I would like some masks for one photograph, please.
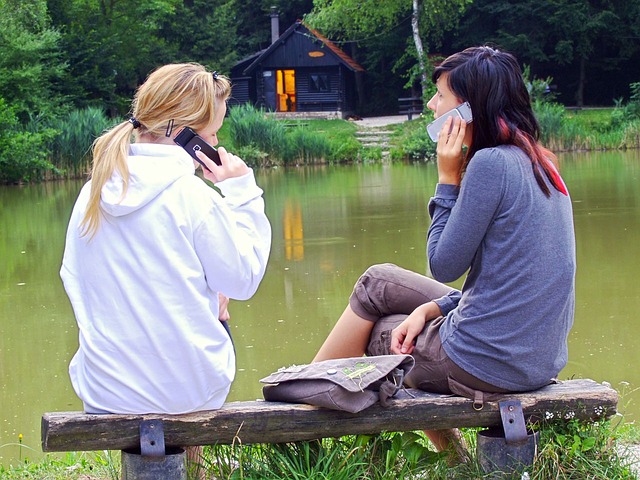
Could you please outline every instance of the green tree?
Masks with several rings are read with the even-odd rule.
[[[59,58],[58,49],[60,35],[50,24],[45,0],[0,0],[0,78],[0,96],[7,101],[16,117],[23,125],[33,118],[45,118],[55,115],[61,104],[61,98],[55,93],[54,84],[60,79],[65,67]]]
[[[171,51],[174,61],[195,61],[209,66],[214,69],[227,73],[231,67],[239,58],[236,46],[238,24],[232,20],[235,16],[238,9],[237,0],[192,0],[183,2],[176,9],[174,14],[164,19],[160,34],[165,40],[167,46]]]
[[[314,0],[314,10],[305,18],[308,22],[327,34],[348,37],[369,37],[377,35],[382,31],[391,31],[406,19],[411,18],[411,36],[405,47],[405,56],[396,56],[405,61],[407,55],[413,57],[418,66],[413,72],[411,80],[417,76],[424,92],[427,86],[428,63],[426,59],[426,52],[439,44],[444,33],[457,25],[458,20],[471,0],[331,0]],[[426,49],[423,42],[428,43]]]
[[[562,85],[563,101],[583,105],[590,91],[592,96],[601,95],[604,90],[611,92],[609,102],[629,85],[639,73],[637,63],[640,46],[637,40],[640,34],[640,0],[475,0],[462,18],[457,38],[450,41],[450,49],[455,50],[471,45],[492,43],[517,54],[519,60],[530,65],[534,73],[541,76],[551,76]],[[616,77],[605,79],[606,75],[614,72]]]
[[[181,0],[149,0],[142,2],[132,2],[124,0],[48,0],[49,7],[54,24],[63,32],[62,47],[69,66],[68,74],[64,81],[64,91],[73,98],[75,105],[80,108],[92,105],[105,107],[112,115],[127,113],[132,93],[152,69],[173,59],[174,49],[168,47],[159,33],[162,22],[169,16],[173,15],[177,6],[181,4]]]

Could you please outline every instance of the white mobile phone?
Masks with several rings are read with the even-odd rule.
[[[472,122],[472,114],[470,106],[468,102],[466,102],[445,113],[427,125],[427,131],[432,141],[437,142],[439,133],[446,120],[451,116],[460,118],[468,123]]]

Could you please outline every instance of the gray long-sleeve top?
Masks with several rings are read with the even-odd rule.
[[[429,211],[432,221],[428,234],[427,252],[431,274],[441,282],[453,281],[469,270],[458,302],[455,293],[437,302],[447,317],[440,330],[443,347],[451,359],[465,371],[495,386],[514,391],[524,391],[538,388],[548,383],[566,365],[568,354],[567,339],[574,315],[575,243],[571,199],[549,184],[552,196],[546,197],[536,182],[529,159],[519,147],[501,146],[477,152],[468,165],[461,186],[437,184],[435,196],[429,201]]]

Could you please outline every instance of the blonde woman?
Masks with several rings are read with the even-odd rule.
[[[198,159],[204,164],[203,175],[217,186],[222,196],[194,174],[199,165],[173,139],[185,127],[190,127],[211,145],[217,145],[217,133],[224,120],[230,88],[230,80],[197,64],[174,64],[157,68],[137,91],[133,102],[131,119],[117,125],[94,142],[92,177],[80,192],[69,223],[61,275],[79,327],[79,347],[69,367],[72,384],[88,413],[179,413],[220,408],[226,398],[235,374],[235,356],[232,342],[221,320],[226,319],[226,299],[248,299],[256,292],[265,272],[271,241],[271,228],[265,213],[261,189],[256,184],[252,170],[240,159],[219,147],[220,165],[198,152]]]

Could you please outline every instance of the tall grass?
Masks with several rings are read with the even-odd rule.
[[[329,140],[325,135],[316,132],[304,127],[297,127],[291,133],[287,135],[285,159],[285,164],[297,163],[295,164],[325,163],[331,152],[331,148]]]
[[[476,456],[476,435],[479,429],[462,429],[469,455],[465,462],[451,465],[451,458],[445,453],[436,453],[423,432],[385,433],[377,435],[362,435],[274,445],[262,444],[244,445],[240,443],[205,447],[200,462],[200,471],[208,478],[236,480],[278,480],[285,479],[332,480],[463,479],[506,478],[493,472],[484,472]],[[621,416],[608,420],[585,422],[559,420],[534,426],[541,434],[536,456],[532,465],[526,468],[526,475],[516,475],[513,479],[548,480],[626,480],[637,479],[637,465],[633,467],[633,458],[628,453],[628,442],[637,442],[639,437],[637,426],[622,422]],[[104,452],[89,453],[68,453],[62,460],[48,455],[37,464],[26,460],[19,465],[10,467],[0,467],[0,479],[11,480],[30,478],[53,480],[71,479],[114,480],[119,478],[120,463],[118,452]]]
[[[228,129],[235,152],[249,164],[257,166],[328,163],[357,160],[361,146],[353,136],[355,127],[344,121],[338,120],[289,121],[280,120],[261,109],[246,104],[231,108],[224,126]]]
[[[561,105],[547,102],[535,102],[534,107],[541,129],[541,142],[553,151],[608,150],[636,148],[640,148],[640,120],[621,121],[617,120],[616,110],[606,109],[569,112]]]
[[[68,175],[77,176],[85,173],[89,170],[91,161],[91,147],[94,140],[106,130],[115,124],[117,120],[109,119],[101,108],[92,107],[79,110],[73,110],[60,120],[56,125],[60,132],[53,142],[53,149],[55,162],[58,167],[65,169]]]
[[[285,134],[286,128],[283,123],[275,121],[267,116],[264,110],[255,108],[247,103],[230,109],[228,118],[229,130],[235,145],[242,148],[250,147],[257,152],[264,152],[273,164],[284,159],[286,146]],[[244,158],[244,160],[250,162],[256,159]],[[259,159],[264,163],[264,157]]]
[[[483,471],[475,453],[477,429],[463,429],[463,436],[468,446],[469,458],[465,463],[449,465],[451,458],[445,453],[436,453],[423,432],[387,433],[376,435],[364,435],[278,445],[242,445],[206,447],[203,462],[207,472],[215,478],[225,478],[238,480],[253,479],[346,479],[388,480],[405,479],[463,479],[502,478]],[[587,422],[569,421],[539,426],[540,438],[538,452],[533,464],[525,470],[530,480],[575,480],[579,479],[608,480],[637,478],[619,443],[617,419],[612,421]]]

